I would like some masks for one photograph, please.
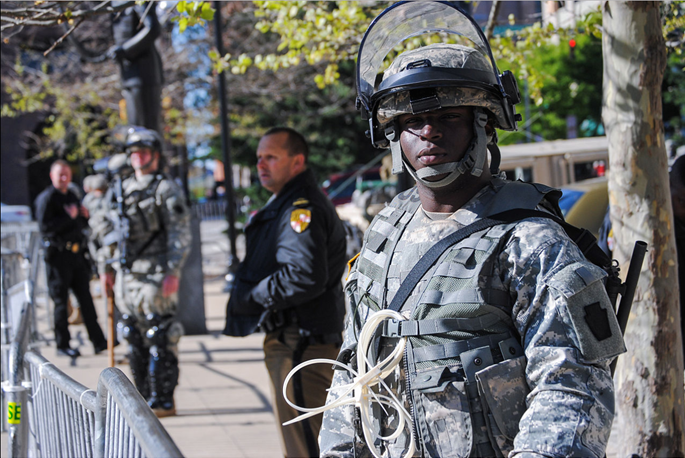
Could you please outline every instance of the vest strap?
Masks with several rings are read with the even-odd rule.
[[[383,337],[414,337],[418,336],[439,334],[456,331],[475,331],[485,329],[501,321],[501,318],[493,314],[487,314],[483,316],[472,318],[450,318],[426,320],[407,320],[403,321],[393,320],[386,320]]]
[[[508,333],[489,335],[470,339],[451,342],[445,344],[414,348],[414,362],[416,363],[428,361],[432,361],[459,357],[462,353],[482,347],[488,346],[492,349],[499,348],[499,342],[508,339],[511,335]]]

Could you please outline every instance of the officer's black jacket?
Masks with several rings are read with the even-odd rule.
[[[64,208],[65,205],[73,205],[80,206],[80,202],[78,198],[73,192],[69,190],[64,194],[57,190],[54,186],[50,185],[36,198],[35,205],[35,213],[41,234],[53,244],[57,247],[67,242],[74,242],[81,243],[84,237],[83,230],[87,225],[86,219],[79,215],[74,220],[69,216]]]
[[[226,335],[243,336],[254,332],[260,315],[267,309],[283,310],[294,309],[298,326],[316,335],[342,332],[345,309],[341,281],[346,263],[346,242],[345,229],[332,204],[319,188],[312,172],[307,170],[289,181],[277,196],[254,216],[245,229],[247,247],[245,260],[240,264],[227,308]],[[306,229],[299,233],[291,227],[291,214],[298,209],[311,211],[311,221]]]

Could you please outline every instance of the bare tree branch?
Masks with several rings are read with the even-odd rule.
[[[498,14],[502,3],[498,0],[493,0],[489,15],[488,20],[484,33],[487,40],[490,40],[495,26]]]
[[[106,0],[91,9],[86,9],[61,11],[61,5],[54,3],[48,3],[39,8],[33,7],[18,9],[3,9],[0,5],[0,20],[7,23],[2,26],[2,30],[15,26],[30,25],[41,26],[45,27],[58,25],[71,19],[87,19],[99,15],[108,14],[121,11],[136,4],[135,1],[129,1],[115,7],[111,5],[112,1]],[[52,7],[59,7],[56,9]]]
[[[43,53],[43,56],[47,56],[53,49],[61,43],[62,43],[64,39],[68,37],[77,27],[83,23],[86,18],[85,17],[80,19],[68,30],[68,31],[52,44],[50,48]]]

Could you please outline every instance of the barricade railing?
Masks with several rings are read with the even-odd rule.
[[[25,368],[28,373],[28,377],[30,392],[28,417],[30,426],[30,434],[26,439],[26,445],[30,442],[33,446],[26,450],[32,452],[30,455],[44,457],[78,457],[91,458],[95,456],[93,444],[93,435],[95,428],[96,393],[72,379],[42,356],[33,352],[27,352],[25,356]]]
[[[24,381],[23,370],[24,354],[29,342],[31,316],[33,309],[27,300],[21,309],[18,328],[15,330],[9,350],[8,362],[9,367],[7,380],[2,382],[3,402],[3,409],[6,413],[9,457],[27,457],[29,436],[28,431],[28,423],[25,419],[27,400],[27,385]]]
[[[223,200],[217,200],[215,201],[210,201],[192,204],[192,213],[200,220],[217,220],[226,218],[226,202]]]
[[[34,286],[37,273],[37,250],[33,249],[36,245],[29,244],[16,251],[3,245],[2,254],[2,367],[3,420],[7,422],[9,458],[41,457],[88,458],[182,456],[178,448],[145,401],[130,381],[118,368],[107,368],[101,373],[96,392],[75,381],[42,356],[32,350],[39,338],[35,325]],[[8,289],[4,269],[5,261],[23,261],[24,280]],[[22,294],[20,306],[10,307],[7,292],[16,290],[16,295]]]
[[[10,458],[29,456],[51,457],[118,458],[163,456],[168,457],[182,457],[182,454],[143,398],[122,371],[116,368],[105,368],[100,375],[96,392],[75,381],[38,353],[30,351],[23,356],[29,383],[22,382],[23,393],[22,406],[28,402],[28,412],[24,411],[20,419],[22,429],[17,427],[16,439],[10,447]],[[31,431],[27,431],[27,415]]]
[[[37,240],[36,234],[29,232],[27,236],[32,243],[28,243],[21,247],[21,251],[2,246],[2,258],[0,263],[1,316],[0,320],[2,347],[2,362],[1,367],[3,412],[14,404],[5,404],[14,400],[6,399],[6,393],[21,391],[21,378],[17,371],[21,371],[21,355],[33,344],[39,339],[35,317],[34,301],[35,293],[35,279],[38,271],[34,267],[35,263]],[[3,415],[2,422],[2,431],[9,430],[9,409],[7,415]],[[19,282],[8,287],[10,277]],[[14,275],[8,275],[7,267],[14,270]],[[23,272],[20,276],[17,271]],[[18,343],[13,346],[14,341]]]
[[[118,368],[108,368],[101,373],[98,384],[97,397],[95,448],[95,458],[124,457],[149,457],[162,456],[171,458],[183,456],[167,432],[139,393],[129,380]]]

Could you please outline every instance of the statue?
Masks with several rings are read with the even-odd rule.
[[[132,125],[138,125],[157,131],[161,136],[161,89],[163,82],[163,70],[161,58],[155,46],[155,40],[161,33],[161,27],[156,14],[155,3],[146,2],[146,4],[131,6],[113,16],[112,24],[115,43],[106,53],[109,58],[118,62],[121,74],[122,94],[126,102],[127,124]],[[124,3],[120,1],[114,1],[113,5]]]

